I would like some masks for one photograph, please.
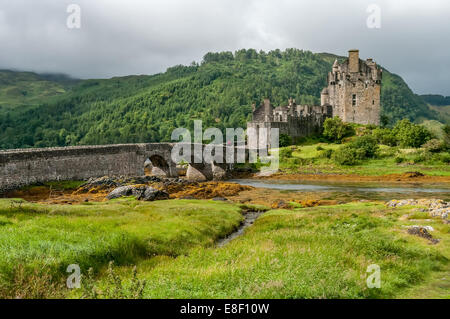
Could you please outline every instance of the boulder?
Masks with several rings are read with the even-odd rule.
[[[163,191],[161,191],[151,187],[143,185],[124,186],[116,188],[112,192],[108,194],[107,199],[111,200],[112,199],[128,196],[133,196],[137,198],[135,199],[146,201],[163,200],[169,198],[169,194]]]
[[[129,196],[133,195],[133,191],[134,187],[132,186],[123,186],[116,188],[111,192],[107,195],[107,199],[109,200],[127,196]]]

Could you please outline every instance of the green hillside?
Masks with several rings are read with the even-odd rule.
[[[71,79],[64,75],[46,74],[38,74],[30,72],[17,72],[6,70],[0,70],[0,109],[7,109],[19,106],[28,105],[37,105],[44,102],[52,97],[64,94],[68,88],[78,81]]]
[[[302,103],[319,103],[320,92],[326,83],[326,77],[336,56],[329,54],[314,54],[308,51],[289,49],[285,51],[276,50],[265,53],[250,49],[235,52],[207,53],[201,64],[194,63],[189,66],[174,66],[163,73],[150,76],[133,76],[99,80],[80,81],[75,87],[58,97],[49,99],[39,105],[3,110],[0,119],[0,148],[60,146],[82,144],[98,144],[169,141],[173,129],[177,127],[193,128],[193,119],[203,119],[204,126],[227,127],[245,127],[250,116],[252,103],[259,103],[265,97],[269,97],[274,104],[284,104],[290,96]],[[435,118],[434,114],[419,96],[415,95],[401,78],[384,70],[382,97],[383,112],[392,122],[405,117],[414,120],[418,118]]]
[[[443,124],[444,123],[450,124],[450,96],[434,95],[421,95],[421,98],[427,103],[428,103],[430,109],[434,111],[438,114],[439,122],[440,120]]]

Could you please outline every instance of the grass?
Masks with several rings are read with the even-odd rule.
[[[233,231],[239,224],[243,218],[238,207],[225,203],[179,200],[144,203],[131,199],[118,200],[105,203],[88,203],[84,205],[41,205],[28,203],[21,200],[1,200],[0,201],[0,297],[16,297],[20,290],[25,289],[24,285],[33,285],[32,281],[34,277],[39,277],[43,274],[50,275],[55,280],[64,276],[67,265],[78,264],[85,273],[91,266],[96,272],[113,260],[119,265],[134,263],[141,258],[159,255],[176,256],[187,253],[192,247],[212,245],[217,239]],[[51,291],[33,292],[33,296],[46,297]],[[23,287],[14,286],[20,276]]]
[[[297,173],[314,174],[318,173],[333,174],[348,174],[372,176],[380,176],[390,174],[400,174],[413,171],[419,171],[426,175],[435,176],[450,176],[450,165],[439,160],[434,157],[427,158],[423,154],[423,150],[419,149],[402,149],[381,145],[380,148],[380,156],[373,159],[367,159],[356,165],[352,166],[344,166],[336,164],[330,159],[322,156],[324,150],[335,150],[341,146],[338,144],[319,143],[310,145],[295,146],[291,156],[280,156],[280,169],[285,172],[290,173]],[[396,163],[396,157],[402,157],[402,163]],[[444,156],[449,153],[440,153]]]
[[[267,211],[267,207],[253,207],[213,201],[175,200],[147,203],[128,198],[102,203],[88,203],[81,205],[45,205],[33,204],[20,200],[0,200],[0,297],[42,298],[63,297],[76,298],[85,297],[85,290],[94,287],[106,293],[94,297],[105,298],[132,296],[147,298],[393,298],[448,297],[448,276],[450,272],[450,227],[437,218],[424,219],[422,214],[410,214],[416,207],[388,208],[382,204],[358,202],[340,205]],[[242,236],[219,248],[213,245],[218,239],[232,232],[243,219],[241,211],[256,209],[266,211]],[[94,271],[94,279],[83,279],[86,288],[69,291],[62,285],[67,277],[66,267],[71,264],[79,264],[84,275],[91,266]],[[429,225],[435,229],[433,236],[442,240],[438,245],[432,245],[425,239],[407,234],[405,226],[418,224]],[[381,289],[369,289],[366,284],[367,266],[377,264],[381,269]],[[107,265],[111,260],[115,263],[114,272]],[[137,264],[138,275],[131,269]]]
[[[288,210],[274,210],[266,213],[243,235],[222,248],[196,248],[189,255],[176,258],[160,257],[144,260],[138,264],[141,279],[148,282],[142,297],[149,298],[397,298],[408,292],[415,297],[421,297],[415,292],[409,292],[412,287],[427,287],[435,284],[435,276],[449,270],[449,225],[444,225],[437,219],[431,223],[437,229],[435,235],[442,239],[440,244],[432,246],[424,239],[408,235],[402,226],[411,224],[411,221],[402,221],[398,219],[410,209],[389,209],[380,204],[368,203],[354,203],[345,205]],[[370,289],[366,287],[367,267],[374,263],[381,267],[381,289]],[[129,267],[120,267],[118,271],[125,279],[131,271]],[[107,285],[104,275],[100,280],[99,286]],[[445,297],[442,291],[436,297]]]

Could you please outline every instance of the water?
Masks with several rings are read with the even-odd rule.
[[[278,180],[266,180],[244,179],[232,180],[232,182],[255,187],[288,192],[294,192],[315,193],[320,195],[320,193],[335,194],[340,194],[357,199],[367,199],[388,200],[396,198],[404,198],[411,197],[413,198],[424,197],[428,198],[433,197],[444,199],[450,199],[450,184],[435,184],[403,183],[400,185],[392,183],[360,182],[338,182],[322,181],[318,182],[314,181]]]
[[[217,247],[221,247],[227,244],[231,241],[237,237],[241,236],[244,232],[245,229],[253,225],[253,224],[256,220],[262,213],[263,212],[247,212],[245,215],[245,219],[236,231],[232,233],[226,237],[217,242]]]

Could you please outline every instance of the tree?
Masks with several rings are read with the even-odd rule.
[[[354,134],[354,132],[353,128],[349,125],[343,122],[340,118],[336,116],[337,117],[331,118],[327,118],[324,123],[323,128],[324,128],[323,132],[323,136],[329,140],[332,141],[340,143],[344,137],[350,136],[350,135]]]
[[[417,148],[421,146],[431,139],[431,133],[423,126],[411,123],[408,119],[403,119],[396,124],[393,130],[396,137],[399,145],[405,147],[413,147]]]

